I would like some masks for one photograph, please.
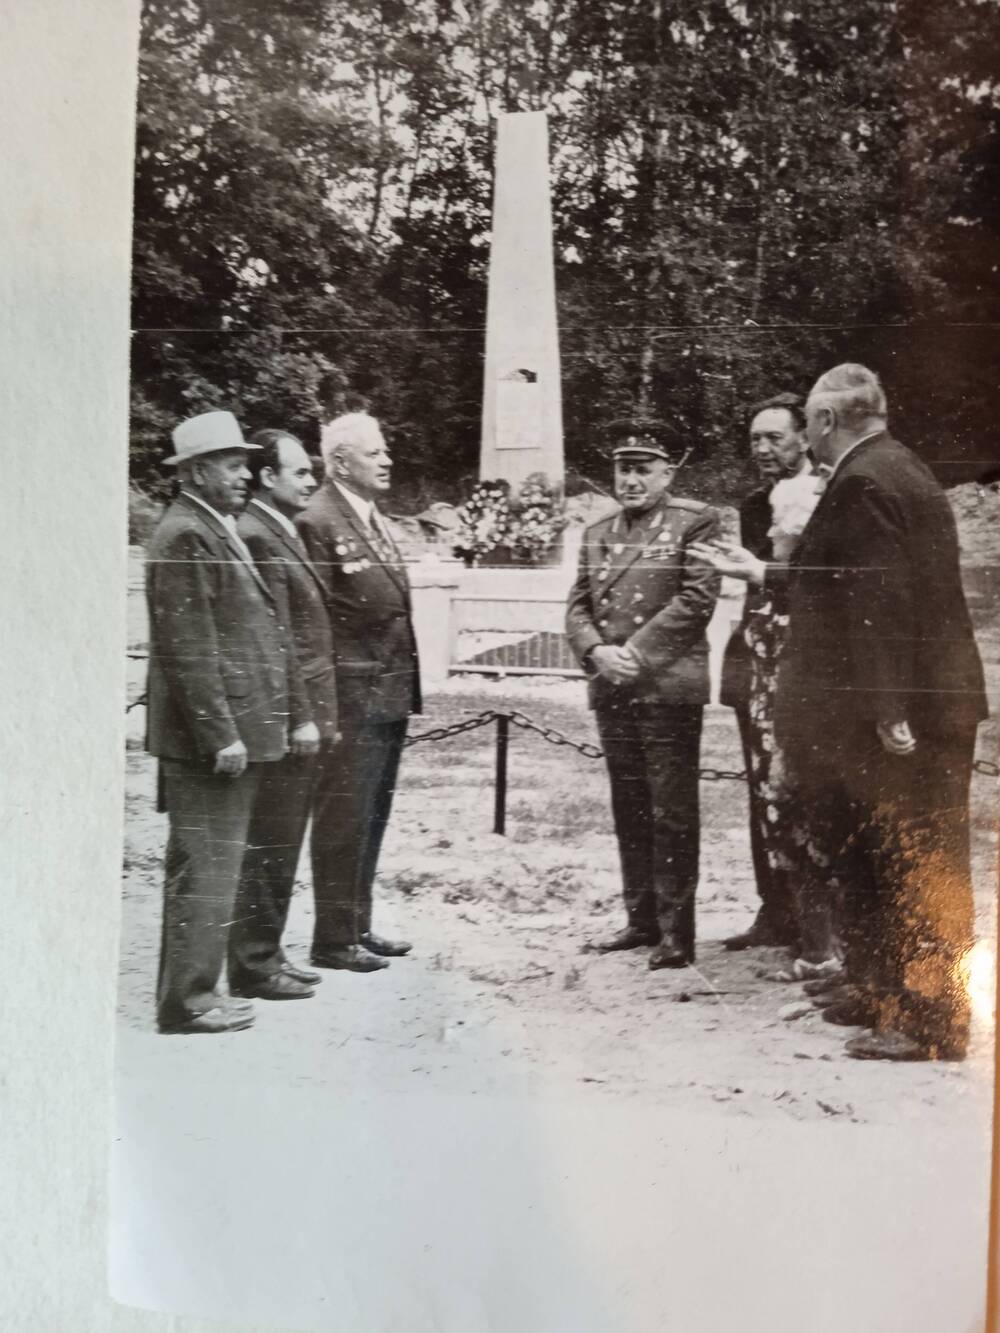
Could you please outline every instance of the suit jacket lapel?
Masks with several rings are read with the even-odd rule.
[[[402,571],[384,559],[382,554],[372,540],[373,535],[362,522],[352,506],[331,484],[330,493],[342,516],[364,543],[374,559],[373,563],[379,568],[383,570],[405,596],[409,593],[408,581]]]
[[[319,591],[324,594],[326,590],[319,574],[309,557],[304,544],[299,536],[293,539],[284,527],[263,507],[256,505],[252,511],[259,521],[265,524],[274,535],[307,571],[316,583]]]
[[[223,538],[229,551],[249,572],[268,601],[273,601],[273,596],[268,586],[256,568],[252,560],[247,558],[247,552],[233,539],[233,535],[224,524],[219,521],[203,506],[191,501],[183,494],[178,498],[184,502],[192,513],[196,514],[212,533]]]
[[[648,544],[650,535],[659,529],[663,521],[663,510],[658,505],[652,512],[633,525],[630,531],[626,532],[624,515],[621,511],[615,516],[610,529],[601,539],[604,549],[604,562],[610,560],[609,573],[600,585],[605,591],[613,586],[634,563]]]
[[[380,539],[386,546],[391,557],[389,562],[384,564],[384,568],[396,582],[405,596],[409,597],[409,582],[404,570],[402,558],[395,542],[391,535],[385,516],[377,510],[380,526]]]

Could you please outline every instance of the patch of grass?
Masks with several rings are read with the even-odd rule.
[[[537,839],[567,841],[599,831],[612,831],[608,790],[600,789],[591,794],[581,794],[570,786],[567,790],[551,791],[539,804],[521,799],[510,804],[508,813],[515,826],[512,832],[515,842],[529,842]]]

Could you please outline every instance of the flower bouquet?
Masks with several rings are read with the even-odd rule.
[[[509,486],[506,482],[482,480],[475,485],[468,499],[456,512],[459,521],[458,538],[453,548],[454,554],[470,566],[476,563],[483,557],[506,545],[512,520],[509,498]]]
[[[551,550],[567,523],[561,491],[551,485],[543,473],[533,473],[525,480],[519,492],[506,542],[514,558],[535,565]]]

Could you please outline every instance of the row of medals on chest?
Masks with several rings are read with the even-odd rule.
[[[674,557],[679,549],[670,531],[661,528],[652,542],[642,546],[638,559],[662,561]],[[611,576],[613,558],[622,555],[627,548],[627,543],[620,541],[605,546],[602,562],[597,571],[597,579],[603,583]],[[659,528],[663,521],[663,514],[657,514],[650,524],[650,529]],[[633,603],[637,604],[644,601],[644,593],[637,591],[632,596]],[[636,614],[633,621],[638,625],[644,623],[645,615]],[[605,595],[601,600],[601,607],[607,607],[610,599]],[[612,529],[612,534],[618,531],[620,521],[617,517]],[[600,621],[602,627],[606,627],[607,621]]]

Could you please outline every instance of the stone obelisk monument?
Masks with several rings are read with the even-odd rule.
[[[564,479],[563,438],[549,175],[547,118],[545,112],[506,113],[498,116],[492,235],[489,274],[480,478],[508,480],[514,492],[531,473],[544,472],[549,482],[562,487]]]

